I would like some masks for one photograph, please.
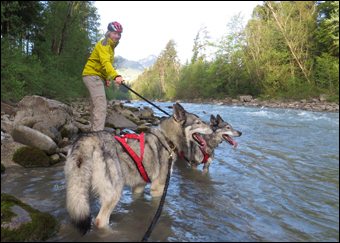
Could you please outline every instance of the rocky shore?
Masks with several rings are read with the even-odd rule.
[[[196,99],[192,100],[186,99],[180,100],[177,102],[194,103],[207,104],[222,105],[245,106],[261,107],[276,108],[288,109],[301,110],[313,111],[334,112],[339,112],[339,102],[336,103],[327,101],[327,95],[320,95],[319,99],[314,99],[308,100],[304,99],[299,101],[296,101],[292,99],[284,100],[277,100],[273,99],[265,100],[253,99],[252,95],[247,95],[243,96],[239,96],[238,99],[226,98],[222,100],[210,99]]]
[[[309,100],[305,99],[300,100],[296,101],[292,99],[282,100],[268,99],[270,100],[260,100],[249,95],[243,96],[239,96],[238,99],[233,99],[229,97],[222,100],[212,99],[189,99],[177,100],[177,102],[192,103],[209,104],[222,105],[245,106],[259,107],[278,108],[288,109],[303,110],[314,111],[331,112],[335,112],[339,113],[339,102],[335,103],[336,102],[329,102],[325,99],[327,99],[327,95],[323,94],[318,99],[314,98]],[[156,101],[162,101],[161,99]]]
[[[12,159],[21,159],[21,153],[29,154],[27,148],[24,149],[21,147],[28,146],[32,147],[31,151],[36,148],[44,152],[48,159],[41,157],[41,164],[35,164],[27,161],[21,163],[22,166],[29,167],[50,166],[66,159],[67,150],[69,146],[79,133],[86,132],[91,130],[90,113],[90,103],[88,99],[77,99],[69,105],[53,100],[38,96],[26,96],[17,104],[10,105],[2,102],[1,105],[1,162],[7,165],[12,165],[19,162]],[[121,101],[113,100],[109,100],[107,107],[107,116],[104,130],[116,134],[121,134],[124,129],[128,129],[137,133],[148,130],[149,126],[158,125],[160,118],[153,115],[153,110],[149,108],[133,108],[124,106]],[[37,153],[32,152],[32,156],[36,159]]]

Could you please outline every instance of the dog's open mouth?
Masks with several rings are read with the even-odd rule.
[[[225,134],[223,135],[222,135],[225,140],[231,145],[232,145],[236,148],[238,146],[237,142],[232,139],[232,138]]]
[[[202,138],[200,137],[198,133],[196,133],[192,135],[195,141],[202,147],[203,147],[204,150],[206,146],[206,141]]]

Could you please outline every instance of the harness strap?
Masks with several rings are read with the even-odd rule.
[[[137,168],[137,169],[142,177],[147,183],[151,183],[151,181],[148,176],[142,163],[144,150],[144,132],[142,132],[139,137],[135,134],[128,134],[120,136],[114,136],[116,139],[122,146],[134,161]],[[127,138],[140,140],[141,152],[141,157],[138,157],[137,155],[131,148],[127,143],[126,140]]]
[[[200,147],[201,150],[204,155],[204,160],[203,158],[202,164],[206,162],[208,159],[210,155],[207,154],[204,149]]]
[[[180,152],[177,153],[185,160],[189,163],[189,160]]]
[[[210,155],[205,152],[203,148],[200,147],[201,150],[204,156],[204,158],[202,162],[200,163],[202,164],[206,162],[210,156]],[[177,153],[185,160],[189,163],[189,160],[180,152]]]

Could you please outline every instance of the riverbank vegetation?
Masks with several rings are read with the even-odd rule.
[[[229,33],[216,42],[211,42],[208,31],[203,25],[198,32],[194,42],[192,59],[181,66],[178,59],[174,40],[170,40],[154,65],[143,72],[133,84],[133,88],[143,95],[148,98],[168,99],[223,98],[227,96],[234,97],[240,94],[252,95],[261,98],[288,98],[299,99],[317,97],[323,93],[328,94],[330,100],[338,102],[339,98],[339,2],[331,1],[321,2],[313,1],[275,2],[267,1],[254,9],[252,18],[243,26],[241,14],[232,17],[228,25]],[[207,54],[207,48],[213,48],[214,53],[210,58]]]
[[[169,40],[154,65],[144,71],[133,84],[133,89],[147,98],[168,100],[183,99],[235,97],[240,94],[252,95],[259,98],[291,98],[296,99],[316,97],[322,94],[328,94],[330,101],[339,101],[339,3],[335,1],[298,1],[288,2],[265,2],[255,8],[251,19],[244,25],[241,14],[232,17],[227,24],[229,32],[214,43],[209,36],[209,30],[202,26],[193,42],[193,56],[183,66],[177,56],[175,40]],[[1,1],[1,100],[19,101],[24,95],[39,95],[63,101],[71,98],[88,97],[88,91],[82,81],[81,74],[94,46],[104,35],[98,31],[99,17],[93,1]],[[132,95],[123,87],[113,85],[109,88],[105,87],[107,99],[139,98]],[[208,50],[213,50],[213,54],[208,55]]]

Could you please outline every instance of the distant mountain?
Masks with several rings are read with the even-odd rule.
[[[116,65],[118,69],[129,69],[127,68],[136,69],[142,71],[144,70],[144,66],[138,62],[134,61],[128,60],[120,56],[118,56],[115,58],[116,60],[115,66]]]
[[[138,75],[142,73],[144,69],[153,65],[157,59],[157,56],[153,55],[149,55],[148,57],[138,60],[137,62],[135,61],[128,60],[120,56],[116,56],[114,66],[119,74],[123,76],[126,80],[131,82],[135,80],[138,76]]]
[[[138,60],[137,62],[143,65],[145,68],[153,65],[157,59],[157,56],[156,56],[152,54],[153,55],[150,55],[147,57],[143,59]]]

